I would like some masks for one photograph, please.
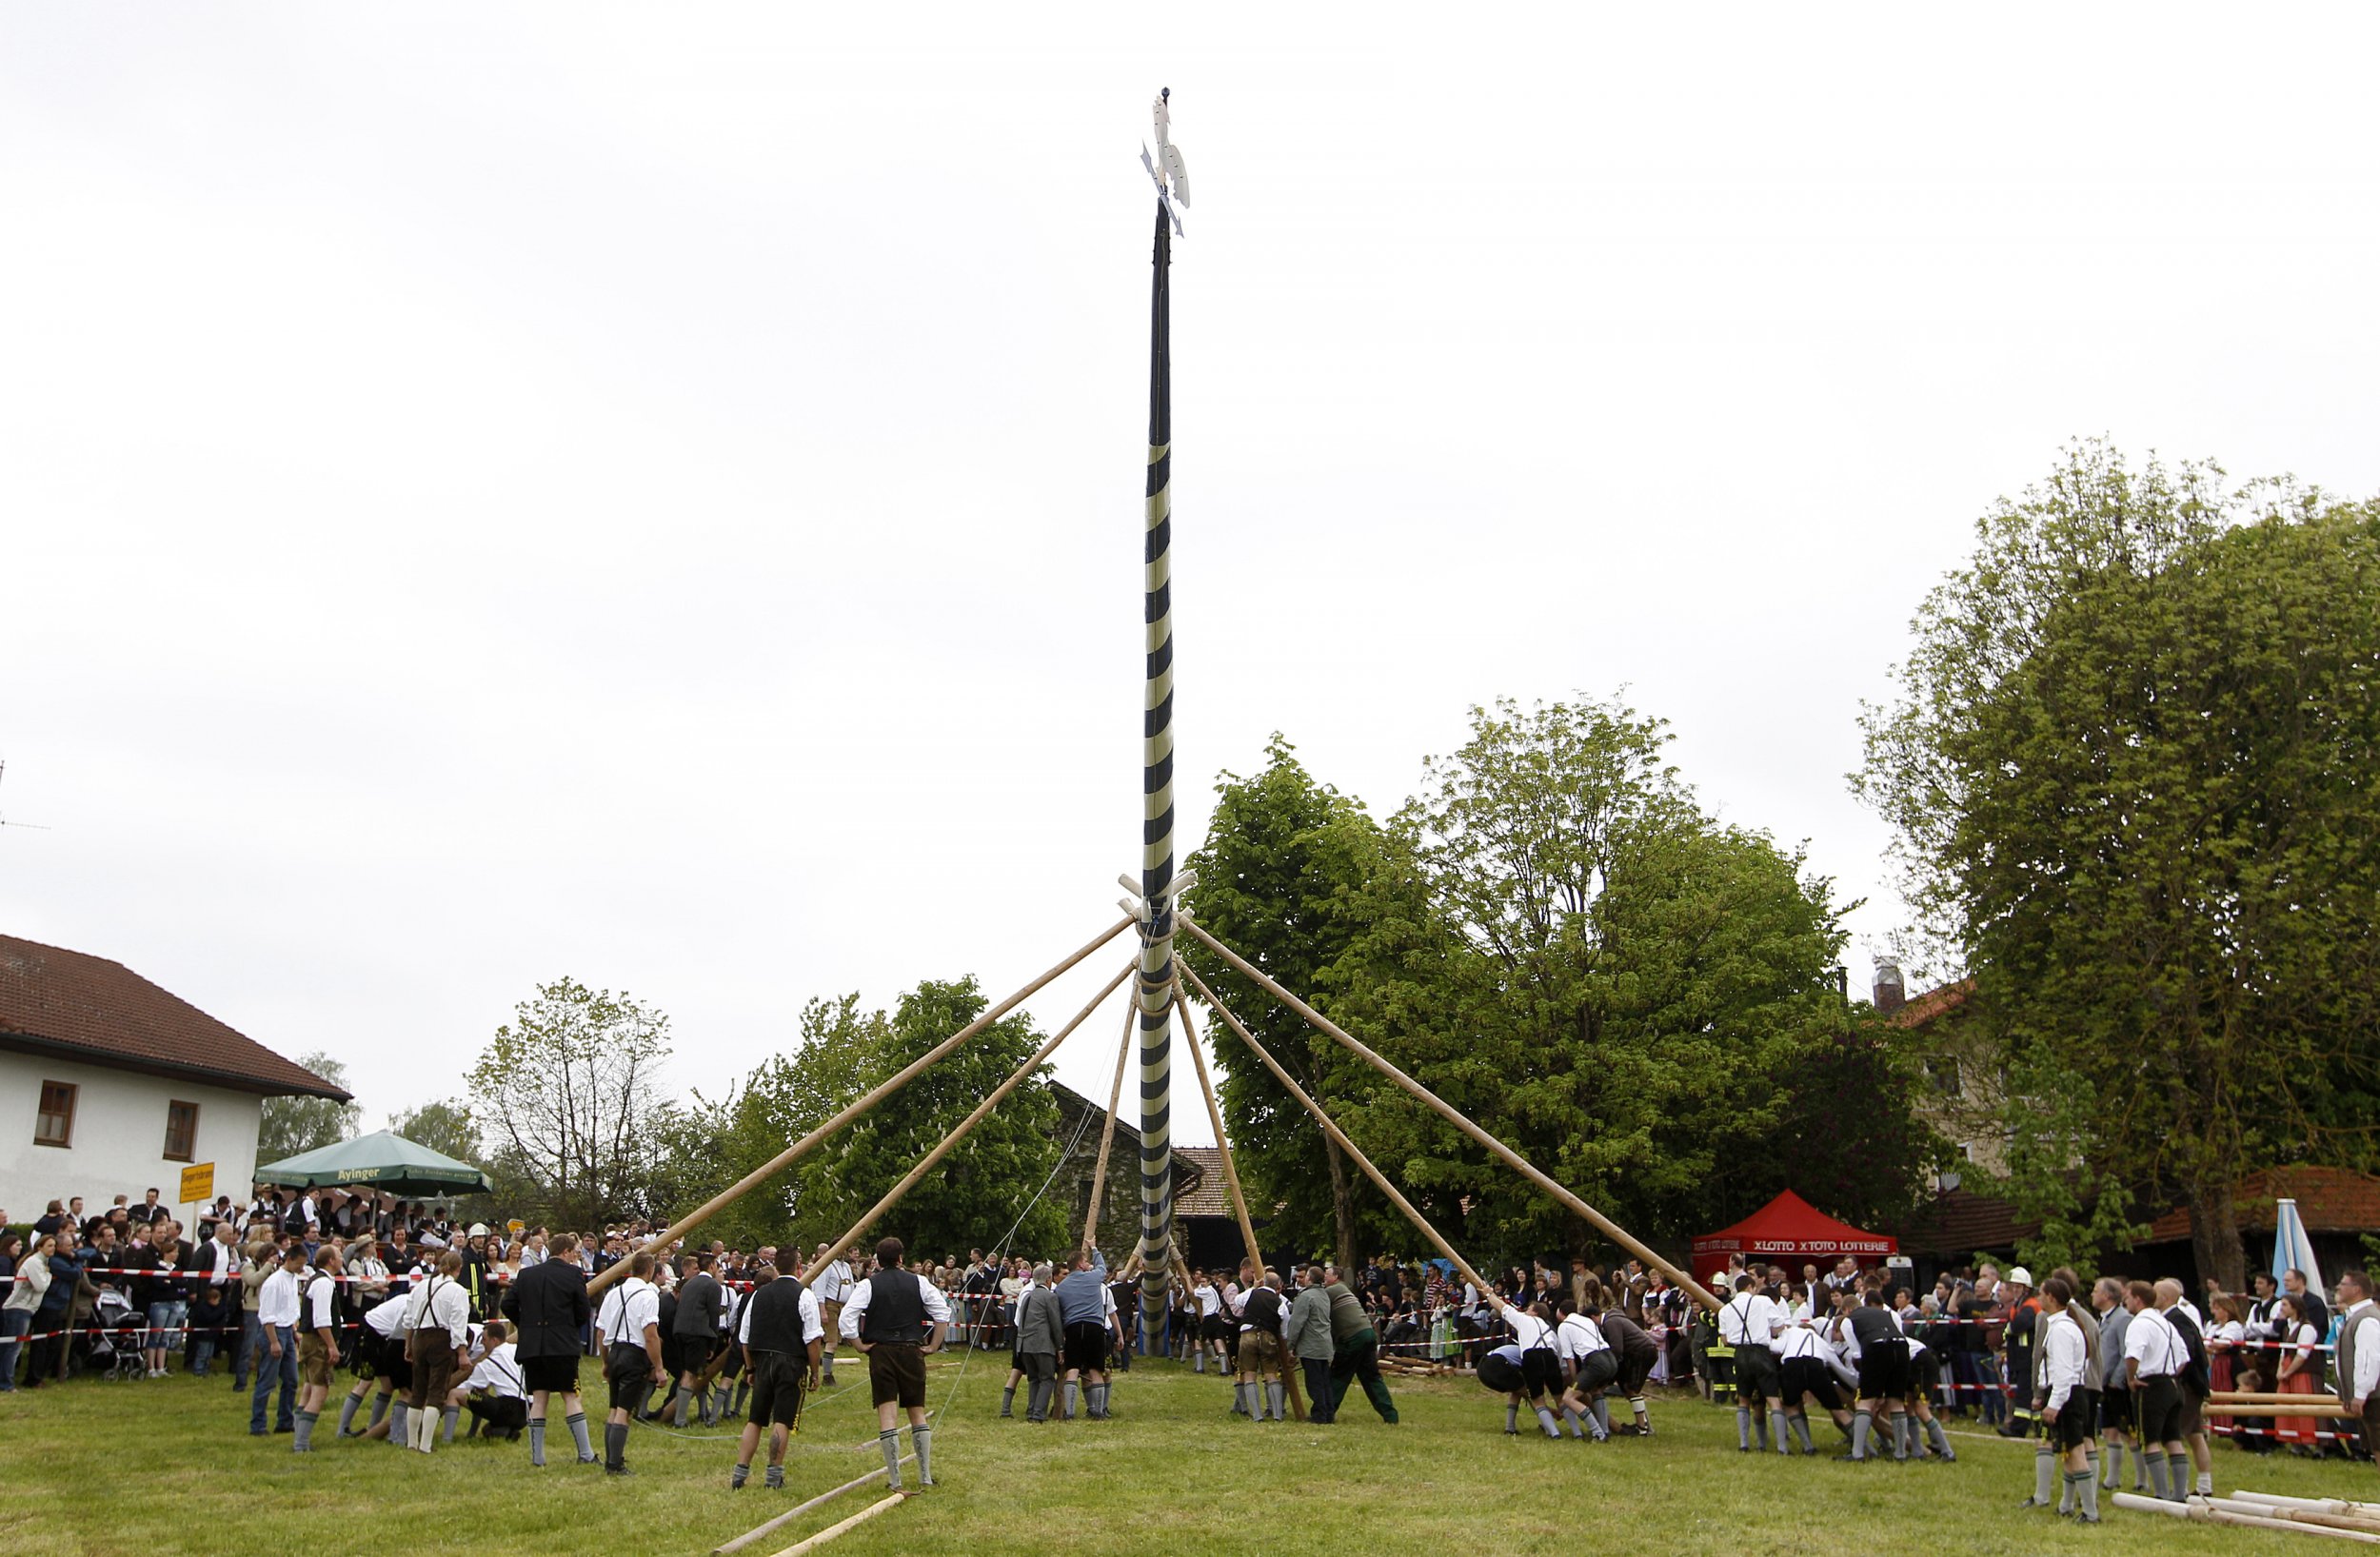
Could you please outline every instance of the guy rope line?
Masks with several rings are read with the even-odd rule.
[[[1678,1269],[1475,1122],[1226,946],[1186,916],[1179,916],[1179,926],[1321,1032],[1373,1066],[1403,1091],[1422,1101],[1574,1212],[1624,1247],[1707,1307],[1716,1310],[1721,1303],[1688,1272]],[[1201,984],[1200,995],[1212,1001]]]
[[[1178,971],[1172,985],[1174,1006],[1183,1032],[1217,1143],[1230,1202],[1238,1218],[1250,1259],[1256,1267],[1258,1285],[1261,1285],[1265,1266],[1224,1131],[1219,1105],[1203,1058],[1202,1050]],[[1282,1377],[1296,1421],[1304,1422],[1308,1416],[1296,1372],[1284,1345],[1281,1350]]]
[[[835,1114],[778,1154],[677,1221],[654,1233],[640,1248],[660,1252],[834,1134],[933,1064],[1009,1013],[1026,999],[1136,923],[1134,916],[1124,916],[999,1004]],[[622,1260],[594,1276],[587,1285],[592,1296],[626,1273],[628,1261]]]

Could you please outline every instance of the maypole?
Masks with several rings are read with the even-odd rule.
[[[1142,159],[1157,186],[1152,296],[1148,447],[1144,512],[1144,821],[1140,893],[1147,916],[1136,991],[1140,1026],[1141,1212],[1139,1248],[1143,1335],[1155,1336],[1162,1323],[1172,1257],[1172,1172],[1170,1143],[1170,1054],[1173,988],[1174,898],[1179,890],[1174,869],[1173,651],[1170,608],[1170,423],[1169,275],[1174,199],[1188,200],[1180,155],[1169,141],[1168,89],[1152,107],[1158,148],[1154,160],[1144,147]]]

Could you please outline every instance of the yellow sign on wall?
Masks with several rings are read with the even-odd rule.
[[[213,1198],[215,1163],[209,1162],[184,1168],[181,1172],[177,1203],[187,1205],[206,1203]]]

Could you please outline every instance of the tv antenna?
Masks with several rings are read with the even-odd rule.
[[[11,826],[35,830],[50,830],[44,825],[20,822],[12,822],[4,817],[0,817],[0,827]],[[5,778],[6,759],[0,759],[0,780]]]

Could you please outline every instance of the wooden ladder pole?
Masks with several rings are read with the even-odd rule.
[[[1116,1114],[1121,1099],[1121,1091],[1132,1053],[1137,1005],[1127,1010],[1107,1107],[1106,1124],[1097,1156],[1085,1223],[1079,1248],[1086,1256],[1091,1251],[1101,1217],[1111,1152],[1118,1127]]]
[[[1218,1098],[1209,1077],[1191,1013],[1178,974],[1173,984],[1174,1003],[1188,1047],[1220,1156],[1226,1187],[1259,1284],[1266,1269],[1223,1127]],[[1306,1421],[1306,1410],[1299,1384],[1283,1346],[1282,1377],[1296,1421]]]
[[[773,1557],[804,1557],[870,1519],[906,1501],[906,1493],[895,1492],[807,1538],[779,1551]]]
[[[1688,1272],[1676,1267],[1478,1125],[1223,944],[1186,916],[1178,916],[1180,926],[1319,1030],[1376,1068],[1406,1093],[1422,1101],[1563,1205],[1692,1294],[1700,1304],[1716,1311],[1721,1303]]]
[[[1137,959],[1119,972],[1080,1012],[1036,1051],[826,1251],[812,1262],[815,1269],[824,1269],[848,1251],[872,1225],[900,1202],[945,1155],[958,1147],[995,1107],[1038,1070],[1096,1008],[1124,983],[1137,968]]]
[[[1123,917],[998,1005],[841,1111],[778,1154],[677,1221],[652,1234],[640,1248],[659,1252],[863,1114],[883,1098],[1001,1017],[1137,922],[1129,916]],[[626,1274],[629,1261],[623,1258],[590,1279],[587,1290],[592,1296]]]
[[[1319,1126],[1413,1224],[1499,1313],[1507,1305],[1485,1279],[1448,1243],[1310,1096],[1304,1093],[1255,1037],[1187,966],[1182,967],[1190,984],[1252,1052],[1280,1084],[1312,1115]]]

